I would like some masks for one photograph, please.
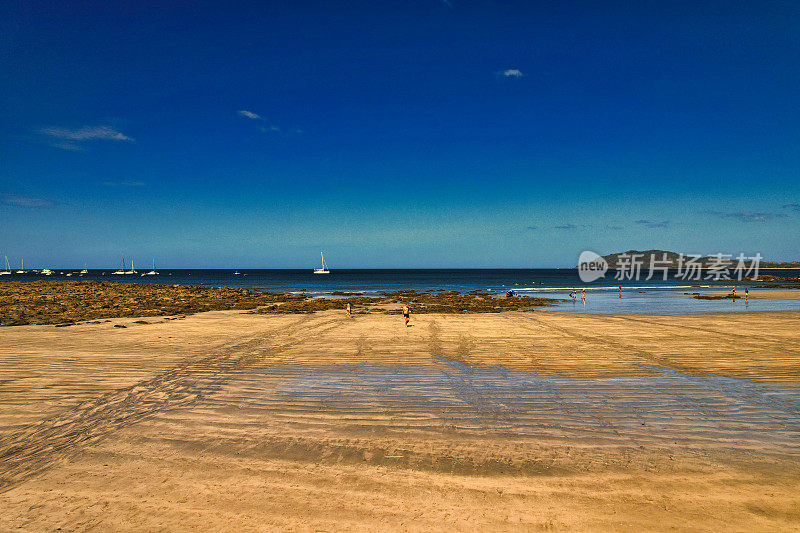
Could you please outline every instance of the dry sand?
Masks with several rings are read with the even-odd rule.
[[[69,327],[27,326],[0,328],[0,530],[302,530],[607,530],[800,530],[800,312],[781,312],[691,316],[585,316],[556,313],[523,313],[415,316],[407,330],[399,317],[375,314],[345,320],[337,310],[307,315],[260,315],[221,310],[170,321],[150,317],[144,325],[128,319]]]

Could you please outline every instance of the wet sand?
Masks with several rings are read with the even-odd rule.
[[[792,530],[800,526],[800,312],[779,312],[687,316],[581,315],[553,312],[414,316],[408,329],[396,315],[368,314],[345,320],[339,310],[303,315],[265,315],[217,310],[176,320],[127,318],[68,327],[24,326],[0,329],[0,530],[316,530],[668,530]]]

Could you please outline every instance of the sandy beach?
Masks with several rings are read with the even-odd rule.
[[[390,2],[3,2],[0,8],[0,228],[0,532],[418,532],[800,532],[800,108],[797,95],[799,2],[654,3],[650,2],[481,2],[431,0]]]
[[[0,329],[0,504],[1,530],[298,530],[654,530],[788,530],[800,528],[800,312],[722,314],[697,316],[577,315],[550,312],[413,316],[410,329],[395,315],[365,314],[346,320],[338,309],[311,314],[278,315],[216,310],[170,321],[164,317],[122,318],[67,327],[21,326]]]

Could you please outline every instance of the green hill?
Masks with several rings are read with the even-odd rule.
[[[614,253],[603,256],[611,269],[618,268],[619,264],[627,259],[624,258],[620,259],[620,256],[628,255],[628,264],[630,264],[631,257],[635,256],[637,261],[643,269],[649,268],[652,256],[656,266],[667,266],[670,268],[679,268],[680,254],[671,251],[652,249],[643,251],[635,250],[629,250],[625,252]],[[800,261],[788,262],[783,262],[763,261],[760,262],[759,268],[763,269],[770,268],[800,268]],[[701,258],[696,262],[705,267],[715,259],[713,257],[707,256]],[[737,261],[735,256],[730,259],[735,266]],[[666,258],[667,264],[661,263]],[[748,257],[748,266],[750,262]],[[687,260],[685,256],[684,261]]]

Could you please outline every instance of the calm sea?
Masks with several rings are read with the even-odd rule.
[[[588,284],[581,282],[576,269],[337,269],[328,274],[314,275],[310,269],[262,270],[253,269],[236,271],[228,269],[159,269],[158,276],[112,275],[110,270],[90,270],[87,275],[79,276],[75,270],[55,270],[55,274],[47,277],[35,274],[16,274],[0,277],[0,282],[9,280],[62,279],[105,280],[126,283],[149,283],[248,288],[276,292],[304,292],[314,296],[323,296],[335,291],[356,292],[367,295],[379,292],[405,289],[420,290],[452,290],[463,292],[479,289],[502,293],[511,289],[519,294],[568,299],[573,288],[587,288],[586,303],[567,301],[553,309],[589,313],[640,313],[659,314],[703,312],[779,310],[800,310],[800,300],[770,300],[766,299],[703,301],[685,297],[685,293],[703,292],[710,289],[727,290],[735,285],[739,293],[754,283],[732,281],[661,279],[616,281],[613,270],[604,278]],[[780,270],[762,269],[760,273],[788,277],[800,276],[800,270]],[[618,287],[624,287],[620,299]]]

